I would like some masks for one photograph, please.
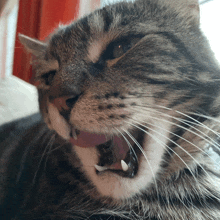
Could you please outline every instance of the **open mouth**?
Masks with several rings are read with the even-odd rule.
[[[72,129],[72,137],[69,141],[74,145],[86,148],[91,147],[95,147],[99,155],[99,160],[97,164],[94,164],[94,168],[96,169],[96,174],[101,175],[106,172],[112,172],[117,174],[123,177],[132,178],[137,174],[138,170],[138,158],[141,153],[142,149],[144,136],[144,132],[139,130],[134,130],[128,134],[124,134],[120,136],[115,135],[115,136],[108,137],[108,135],[100,134],[94,134],[82,131],[78,131],[77,129]]]

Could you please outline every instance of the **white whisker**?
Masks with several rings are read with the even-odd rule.
[[[127,131],[123,129],[122,129],[134,142],[138,148],[139,148],[146,160],[148,164],[152,174],[154,181],[157,194],[158,198],[159,198],[158,186],[157,185],[156,178],[150,163],[143,149],[134,137]]]
[[[204,118],[211,120],[218,123],[220,127],[220,120],[217,120],[217,119],[210,116],[200,114],[193,112],[189,112],[189,114],[198,116]],[[220,133],[215,131],[218,135],[220,138]]]
[[[115,128],[121,135],[125,140],[129,147],[129,150],[132,150],[138,162],[138,158],[137,155],[132,146],[128,140],[119,129]]]
[[[193,114],[197,116],[203,117],[214,121],[219,123],[220,125],[220,120],[218,120],[210,116],[204,115],[197,113],[193,112],[189,112],[189,114]]]
[[[206,174],[208,176],[212,179],[212,178],[209,174],[193,156],[178,144],[174,141],[166,136],[160,133],[153,129],[143,125],[140,126],[142,126],[150,130],[151,130],[156,133],[163,137],[164,137],[168,140],[173,143],[189,156],[193,159],[198,166],[201,167],[201,168]],[[147,132],[143,129],[139,127],[138,126],[133,124],[129,122],[126,123],[131,124],[129,125],[133,126],[141,130],[150,135],[149,132]],[[211,195],[215,198],[220,201],[220,199],[214,195]],[[209,193],[211,193],[207,191],[209,190],[205,190]],[[184,164],[186,165],[185,162]],[[188,164],[187,167],[188,169]],[[192,175],[195,177],[193,174]]]
[[[211,159],[214,163],[215,162],[213,158],[211,157],[210,156],[207,152],[200,148],[196,145],[183,137],[176,134],[168,130],[155,125],[149,122],[145,122],[148,124],[153,126],[157,128],[159,128],[170,133],[171,134],[185,141],[190,144],[196,148]],[[137,121],[133,119],[131,119],[140,125],[144,127],[144,125],[143,125]],[[159,120],[162,121],[160,120],[162,119],[151,116],[151,118],[158,120]],[[166,122],[172,124],[176,124],[174,123],[170,122],[166,120],[163,120]],[[187,128],[186,130],[188,130]]]
[[[191,169],[181,157],[171,148],[166,144],[160,141],[160,140],[150,133],[144,130],[138,126],[137,126],[133,124],[130,124],[133,126],[141,130],[151,137],[152,138],[159,144],[163,147],[164,147],[166,151],[169,152],[165,147],[166,147],[176,155],[183,163],[188,169],[192,175],[196,183],[197,182],[198,184],[198,181],[193,173]],[[180,199],[181,203],[187,208],[183,202],[182,201],[180,197]],[[193,189],[198,193],[195,188]],[[145,127],[148,129],[151,129],[147,127]],[[199,183],[198,186],[200,189]]]
[[[194,127],[190,126],[192,128],[193,128],[198,131],[205,136],[202,136],[199,134],[191,130],[180,125],[173,122],[169,121],[165,119],[160,118],[159,120],[162,121],[175,125],[175,126],[183,129],[193,134],[194,134],[202,139],[211,145],[216,146],[214,147],[218,147],[219,146],[220,148],[219,142],[218,144],[215,140],[214,140],[209,137],[208,135]],[[158,120],[158,118],[153,116],[150,116],[150,117]],[[173,118],[177,120],[176,118],[172,116],[169,117],[172,118]],[[162,114],[166,115],[165,113],[159,112]],[[178,121],[182,122],[183,121],[179,120]],[[183,123],[187,125],[189,124]],[[204,138],[207,137],[208,139]],[[170,116],[168,115],[167,115],[168,117]],[[211,140],[208,140],[209,138]]]
[[[168,109],[166,110],[171,110],[190,119],[194,121],[203,127],[204,127],[211,131],[220,137],[219,134],[215,133],[215,131],[211,129],[207,126],[195,119],[188,115],[184,113],[179,111],[180,110],[175,110],[170,108],[158,105],[155,105],[161,108]],[[213,119],[213,118],[207,116],[206,118],[214,120]],[[220,122],[220,121],[215,119],[215,122],[216,120],[219,124]],[[197,114],[195,113],[191,113],[195,115]],[[201,116],[203,115],[198,115]]]
[[[42,155],[40,160],[36,171],[33,178],[32,183],[33,184],[34,184],[39,170],[42,163],[44,157],[47,153],[47,149],[48,151],[50,150],[53,142],[54,142],[55,138],[55,134],[53,134],[47,144]],[[49,147],[49,150],[48,149]],[[47,163],[47,160],[46,161]],[[46,164],[45,165],[46,167]]]

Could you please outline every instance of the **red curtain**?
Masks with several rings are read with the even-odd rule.
[[[16,38],[14,56],[14,60],[13,75],[14,75],[28,82],[33,83],[32,76],[32,71],[30,63],[30,55],[26,52],[24,50],[18,39],[18,32],[34,38],[42,40],[46,38],[60,23],[67,23],[76,18],[78,13],[79,7],[79,0],[19,0],[19,8],[18,17]]]

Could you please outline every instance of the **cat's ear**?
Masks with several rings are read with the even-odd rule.
[[[19,39],[22,45],[24,46],[27,51],[36,57],[38,57],[42,56],[45,52],[47,45],[47,44],[43,42],[29,37],[22,34],[19,34]]]
[[[192,25],[193,24],[199,25],[200,21],[200,14],[199,1],[197,0],[171,0],[167,1],[161,0],[170,4],[168,5],[173,8],[179,13],[187,19],[188,24]]]
[[[186,8],[187,6],[186,11],[186,12],[190,21],[196,23],[196,24],[200,24],[200,12],[199,1],[197,0],[186,0],[186,5],[187,3]]]

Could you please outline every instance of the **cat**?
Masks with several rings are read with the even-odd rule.
[[[219,143],[220,89],[219,84],[220,68],[211,51],[208,43],[200,29],[199,12],[199,3],[195,0],[137,0],[133,2],[121,2],[106,6],[68,25],[60,25],[50,36],[46,43],[21,34],[19,39],[28,52],[32,53],[32,61],[38,83],[39,102],[41,113],[4,125],[0,129],[0,189],[1,219],[26,220],[117,219],[174,220],[220,220],[220,172],[213,159],[213,154],[219,157]]]

